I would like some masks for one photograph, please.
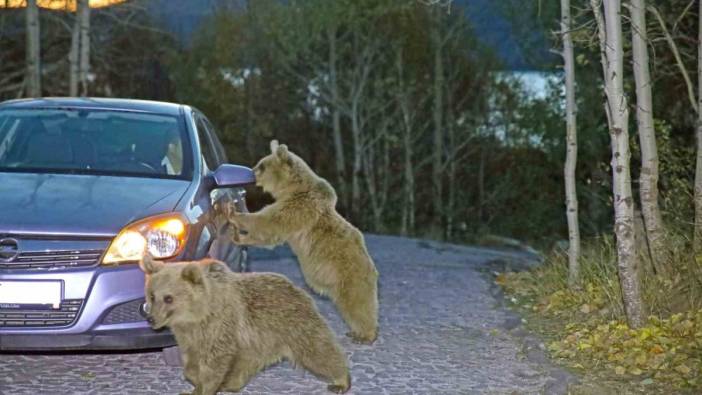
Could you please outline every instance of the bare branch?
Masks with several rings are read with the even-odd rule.
[[[685,66],[682,60],[677,46],[666,26],[662,17],[656,8],[653,5],[646,7],[657,19],[665,37],[666,41],[667,41],[676,60],[677,65],[685,81],[688,92],[688,97],[695,112],[698,113],[700,109],[698,107],[693,85]]]

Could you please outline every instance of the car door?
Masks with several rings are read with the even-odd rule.
[[[226,262],[234,271],[246,271],[246,249],[232,244],[230,225],[228,219],[228,209],[234,205],[238,210],[246,211],[245,192],[243,188],[215,188],[210,194],[210,200],[212,209],[208,226],[213,237],[208,256]],[[195,117],[202,153],[204,169],[204,174],[215,170],[218,166],[227,162],[226,152],[221,144],[211,123],[202,113],[196,112]]]

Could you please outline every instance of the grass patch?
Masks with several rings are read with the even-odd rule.
[[[702,261],[692,256],[687,240],[680,238],[669,241],[668,259],[656,273],[648,261],[642,260],[642,282],[644,300],[650,315],[646,326],[636,330],[629,328],[625,319],[616,265],[616,250],[611,238],[600,238],[584,243],[581,263],[582,277],[580,288],[576,290],[569,289],[567,283],[567,257],[562,251],[550,253],[543,265],[526,272],[499,274],[495,281],[504,288],[508,298],[527,318],[530,327],[546,335],[548,352],[556,360],[605,385],[624,386],[631,393],[664,393],[679,392],[702,393],[702,284],[700,280]]]

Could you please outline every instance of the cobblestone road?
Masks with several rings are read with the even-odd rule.
[[[380,337],[374,346],[354,345],[344,335],[346,328],[329,301],[316,297],[319,308],[332,326],[349,356],[353,381],[352,394],[513,394],[562,393],[570,376],[549,364],[533,339],[529,351],[529,337],[520,336],[514,315],[500,307],[493,295],[489,280],[480,272],[487,262],[507,257],[519,259],[521,255],[392,237],[368,236],[367,241],[380,273]],[[183,379],[181,369],[165,366],[158,351],[157,352],[42,355],[0,354],[0,394],[169,394],[192,390],[192,386]],[[309,374],[283,363],[266,370],[253,379],[244,390],[244,394],[327,394],[326,385]],[[256,271],[274,271],[283,273],[299,284],[304,284],[297,265],[285,248],[272,251],[254,251],[252,269]]]

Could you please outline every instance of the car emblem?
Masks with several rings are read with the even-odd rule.
[[[0,239],[0,261],[9,262],[15,259],[19,254],[19,248],[17,240],[10,238]]]

